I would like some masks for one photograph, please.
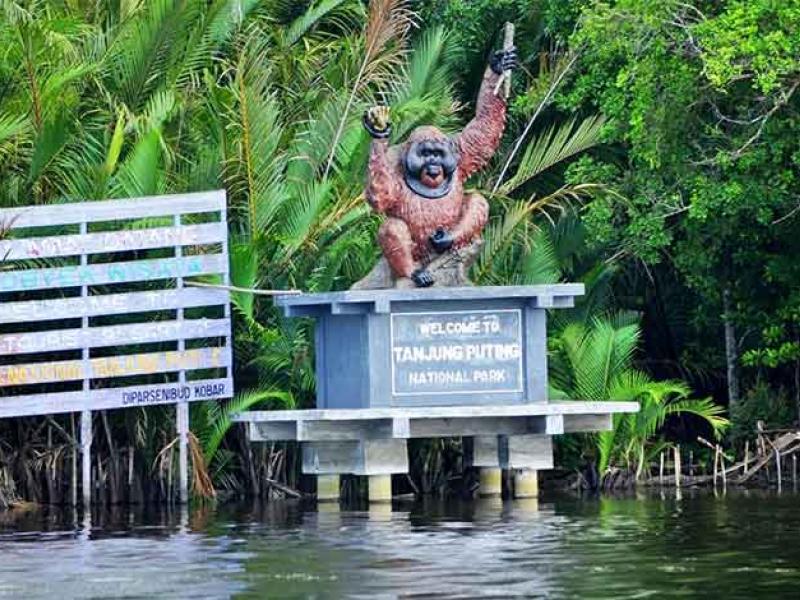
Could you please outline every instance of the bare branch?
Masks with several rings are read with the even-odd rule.
[[[800,213],[800,204],[799,204],[785,215],[777,219],[772,221],[771,225],[777,225],[791,218],[796,214]]]

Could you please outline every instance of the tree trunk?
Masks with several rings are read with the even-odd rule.
[[[733,311],[730,287],[726,287],[723,292],[723,319],[725,339],[725,349],[727,372],[727,379],[729,399],[729,406],[731,409],[740,402],[740,393],[738,375],[738,345],[736,339],[735,327],[733,321]]]

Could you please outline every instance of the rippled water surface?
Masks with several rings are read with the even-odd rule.
[[[800,496],[791,494],[743,493],[720,496],[685,494],[621,499],[560,497],[524,502],[483,501],[411,504],[357,511],[285,503],[177,513],[148,514],[123,511],[95,515],[92,523],[78,522],[68,512],[0,513],[0,597],[16,598],[229,598],[309,597],[313,598],[446,597],[655,598],[697,595],[712,597],[797,597],[800,580]]]

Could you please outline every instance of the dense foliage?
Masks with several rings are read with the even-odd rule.
[[[556,388],[566,395],[639,399],[649,408],[640,418],[619,423],[616,435],[582,439],[573,454],[637,470],[662,441],[695,432],[703,419],[722,432],[721,407],[742,397],[737,435],[747,437],[754,415],[770,412],[775,426],[800,411],[800,289],[797,285],[800,216],[796,88],[800,82],[800,8],[796,2],[569,2],[525,0],[477,1],[239,0],[11,1],[0,8],[0,207],[223,188],[230,198],[232,279],[237,286],[315,291],[345,288],[369,269],[377,254],[374,236],[378,221],[362,199],[363,174],[369,140],[359,124],[363,108],[380,101],[391,105],[395,139],[424,122],[455,131],[469,118],[477,83],[505,20],[515,21],[522,65],[515,78],[509,126],[497,161],[471,183],[491,198],[492,217],[473,276],[478,283],[533,283],[579,279],[590,291],[578,308],[555,317],[550,339]],[[249,451],[244,440],[228,431],[230,412],[253,406],[308,406],[314,394],[310,324],[280,319],[268,300],[235,293],[237,387],[244,392],[229,405],[193,409],[193,423],[218,486],[259,493],[258,478],[291,480],[293,469],[286,447]],[[0,473],[29,496],[56,497],[41,490],[44,473],[65,473],[74,423],[61,416],[43,428],[36,418],[0,424]],[[111,438],[124,440],[144,479],[173,435],[168,408],[148,413],[103,414],[108,446],[99,448],[110,473],[121,472],[123,457]],[[614,373],[592,371],[605,352],[617,352]],[[757,410],[763,397],[797,404],[790,410]]]

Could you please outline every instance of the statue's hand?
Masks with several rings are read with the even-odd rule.
[[[518,60],[516,48],[513,47],[509,50],[500,50],[495,52],[490,59],[490,67],[498,75],[506,71],[515,69],[518,65]]]
[[[442,228],[438,228],[430,237],[430,242],[436,252],[440,254],[450,249],[454,242],[453,235]]]
[[[370,108],[364,113],[363,120],[364,126],[372,138],[380,139],[388,137],[391,133],[390,110],[388,106],[378,105]]]

